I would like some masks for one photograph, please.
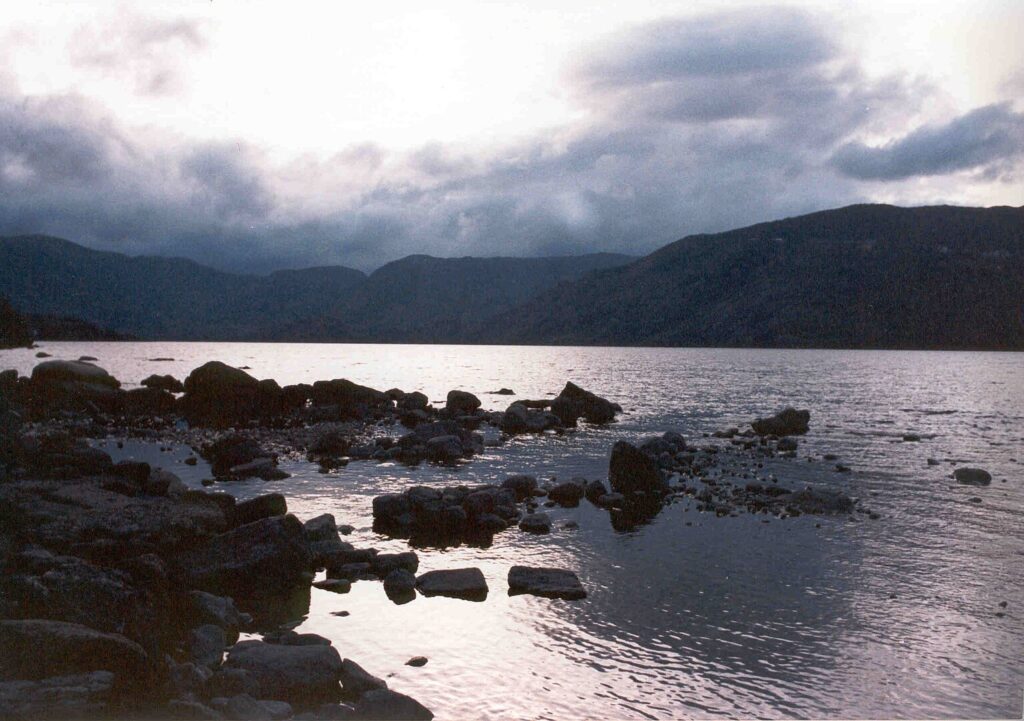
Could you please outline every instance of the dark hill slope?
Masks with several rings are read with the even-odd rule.
[[[624,267],[597,271],[576,282],[561,285],[496,318],[473,336],[483,342],[633,345],[891,348],[961,348],[1024,349],[1024,208],[896,207],[880,205],[859,205],[761,224],[720,234],[689,236]]]

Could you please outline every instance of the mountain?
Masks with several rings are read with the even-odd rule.
[[[0,237],[0,293],[6,293],[24,313],[72,316],[116,332],[151,339],[204,340],[287,340],[412,342],[458,342],[487,318],[525,301],[537,293],[595,270],[633,261],[631,256],[608,254],[546,258],[463,258],[441,259],[417,254],[387,265],[369,275],[340,266],[278,271],[267,276],[240,275],[214,270],[190,260],[158,257],[133,257],[88,249],[66,240],[44,236]]]
[[[25,315],[25,321],[34,339],[38,341],[120,341],[139,340],[135,336],[115,332],[77,318],[66,316],[34,314]]]
[[[612,345],[887,348],[1024,349],[1024,207],[965,208],[944,206],[904,208],[882,205],[856,205],[719,233],[686,237],[632,263],[591,273],[577,282],[557,286],[496,317],[472,336],[474,342]]]
[[[303,320],[286,329],[273,329],[271,336],[296,340],[321,340],[325,338],[362,342],[396,342],[425,343],[462,342],[495,315],[527,301],[538,293],[579,278],[594,270],[620,266],[634,258],[624,255],[600,253],[573,257],[521,258],[439,258],[423,255],[413,255],[388,264],[373,272],[344,302],[342,312],[333,316]]]
[[[65,240],[44,236],[19,236],[0,239],[0,293],[6,293],[21,312],[73,316],[115,331],[152,339],[223,340],[256,337],[269,322],[290,322],[312,315],[330,313],[342,296],[365,280],[364,273],[343,267],[315,268],[298,271],[281,271],[264,277],[224,273],[182,258],[130,257],[116,253],[91,250]]]
[[[11,306],[7,299],[0,295],[0,348],[30,347],[33,339],[26,319]]]

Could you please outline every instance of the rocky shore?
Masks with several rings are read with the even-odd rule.
[[[599,426],[614,421],[621,407],[569,382],[551,401],[516,400],[505,411],[485,412],[475,394],[453,389],[438,409],[421,393],[377,390],[339,379],[283,387],[217,362],[206,363],[183,380],[153,374],[133,391],[89,361],[48,361],[38,364],[29,378],[0,372],[0,718],[220,718],[245,719],[432,718],[428,708],[368,673],[323,637],[288,630],[289,608],[309,602],[310,587],[344,594],[355,581],[381,582],[387,598],[399,605],[430,594],[483,602],[491,591],[478,568],[441,569],[420,574],[417,552],[384,553],[345,542],[333,515],[301,521],[289,513],[286,497],[273,492],[242,502],[221,491],[191,489],[172,473],[135,461],[118,462],[85,439],[127,436],[188,443],[209,463],[214,476],[205,485],[245,478],[280,479],[279,457],[304,457],[326,473],[354,461],[459,464],[516,434],[571,433],[580,421]],[[542,508],[590,503],[606,512],[614,529],[628,529],[649,521],[667,505],[682,500],[715,517],[757,514],[767,520],[805,514],[879,517],[840,491],[785,487],[761,471],[766,458],[795,457],[799,436],[808,430],[810,413],[787,408],[777,415],[690,441],[672,430],[639,443],[611,442],[607,479],[543,480],[521,473],[494,485],[414,486],[373,499],[374,530],[413,544],[490,543],[502,533],[550,533],[551,520]],[[587,597],[586,585],[569,569],[512,566],[505,591],[573,601]],[[962,473],[962,483],[983,484],[983,473]]]

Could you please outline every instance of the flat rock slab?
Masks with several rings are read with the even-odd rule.
[[[569,570],[549,568],[534,568],[522,566],[513,566],[508,573],[509,595],[524,594],[530,594],[544,597],[574,600],[585,598],[587,594],[575,573]]]
[[[462,569],[438,570],[425,573],[417,578],[416,586],[425,596],[433,596],[438,595],[477,601],[481,601],[486,598],[488,591],[486,581],[481,571],[476,568],[465,568]]]

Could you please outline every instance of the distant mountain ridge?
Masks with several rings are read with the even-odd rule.
[[[73,316],[103,327],[149,339],[696,346],[1001,349],[1024,350],[1024,208],[900,207],[881,205],[855,205],[718,233],[688,236],[639,259],[611,254],[548,258],[437,258],[414,254],[366,274],[342,266],[277,272],[265,277],[224,273],[185,259],[134,257],[89,250],[68,241],[40,236],[0,238],[0,289],[21,312]]]
[[[631,256],[608,254],[547,258],[434,258],[414,255],[387,265],[371,274],[340,266],[278,271],[264,277],[220,272],[187,259],[127,255],[92,250],[63,239],[44,236],[0,237],[0,294],[6,294],[22,313],[71,316],[117,332],[149,339],[190,340],[315,340],[409,342],[455,342],[465,328],[474,327],[482,314],[493,314],[528,300],[533,294],[592,270],[633,261]]]
[[[720,233],[688,236],[630,264],[592,273],[577,282],[543,292],[525,304],[495,318],[471,338],[476,342],[545,344],[873,348],[1024,349],[1024,207],[969,208],[945,206],[906,208],[882,205],[854,205]]]

